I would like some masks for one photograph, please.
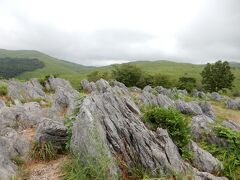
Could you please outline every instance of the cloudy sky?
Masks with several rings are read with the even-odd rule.
[[[162,59],[195,63],[204,63],[221,59],[240,62],[240,0],[0,0],[0,48],[5,49],[32,49],[41,51],[55,57],[86,65],[103,65],[138,60],[158,60]]]

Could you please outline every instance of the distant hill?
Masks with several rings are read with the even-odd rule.
[[[47,55],[38,51],[30,50],[8,50],[0,49],[0,58],[6,58],[4,57],[12,58],[29,59],[27,60],[31,61],[31,59],[36,59],[44,63],[44,67],[40,69],[38,69],[31,71],[25,72],[17,76],[17,78],[26,80],[34,77],[38,77],[40,78],[50,74],[57,74],[61,77],[67,79],[71,81],[75,87],[80,85],[80,80],[78,81],[75,80],[76,78],[81,79],[79,78],[85,75],[89,70],[93,69],[93,67],[89,67],[78,64],[73,63],[66,61],[60,60]],[[21,61],[19,61],[20,65]],[[0,66],[1,68],[1,63]]]
[[[44,68],[38,69],[31,71],[25,72],[17,76],[17,78],[25,80],[35,77],[39,77],[40,78],[50,74],[58,74],[59,76],[68,80],[72,83],[74,87],[80,87],[80,81],[85,78],[87,74],[95,70],[100,71],[111,71],[115,65],[111,65],[102,67],[90,67],[54,58],[38,51],[28,50],[16,50],[16,51],[0,49],[0,58],[7,57],[14,58],[18,58],[37,59],[44,63]],[[141,68],[145,71],[151,74],[161,73],[162,74],[168,75],[173,79],[178,80],[178,78],[182,76],[186,76],[195,77],[200,84],[201,78],[200,73],[205,65],[199,65],[187,63],[182,63],[163,60],[158,61],[136,61],[131,63]],[[240,63],[232,62],[230,63],[233,68],[233,72],[236,78],[234,83],[237,89],[240,89]]]

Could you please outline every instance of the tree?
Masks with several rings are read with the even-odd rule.
[[[180,77],[178,83],[179,83],[178,88],[182,89],[186,89],[188,92],[192,92],[195,87],[196,89],[196,79],[192,77],[188,77],[182,76],[184,77]]]
[[[227,61],[221,62],[223,61],[218,61],[214,64],[211,64],[209,63],[205,66],[203,71],[201,73],[202,79],[202,83],[205,89],[211,92],[217,92],[226,88],[231,89],[233,86],[233,82],[235,78],[232,72],[231,71],[231,67],[230,67],[228,62]]]
[[[174,84],[172,80],[171,80],[169,76],[160,74],[157,74],[153,76],[153,82],[154,86],[162,86],[166,88],[171,88]]]
[[[123,83],[127,86],[129,87],[134,86],[136,86],[138,81],[139,81],[143,73],[141,69],[138,67],[134,65],[128,64],[124,64],[120,66],[115,66],[115,67],[112,72],[113,78],[114,78],[118,81],[122,82]]]

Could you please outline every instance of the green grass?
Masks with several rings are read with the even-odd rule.
[[[29,155],[32,160],[39,161],[48,161],[56,158],[57,154],[57,153],[54,149],[51,142],[46,142],[42,143],[34,142],[32,145],[32,147],[29,153]]]
[[[69,80],[75,88],[80,88],[80,81],[85,78],[86,78],[88,74],[96,70],[101,72],[106,71],[110,72],[113,69],[113,65],[101,67],[90,67],[61,60],[52,57],[40,52],[31,50],[21,50],[13,51],[0,49],[0,57],[23,58],[35,58],[45,63],[45,68],[40,69],[30,72],[26,72],[17,77],[18,79],[27,80],[31,78],[43,78],[47,75],[52,74],[58,74],[59,77]],[[200,85],[201,79],[200,73],[203,69],[204,65],[196,65],[188,63],[180,63],[168,61],[161,60],[159,61],[138,61],[130,63],[134,64],[150,74],[155,74],[159,73],[170,76],[170,78],[177,81],[179,77],[183,76],[187,76],[196,78],[198,86]],[[230,63],[233,68],[233,72],[236,78],[234,82],[235,88],[233,89],[240,89],[240,63]]]
[[[8,91],[8,88],[6,84],[5,83],[1,83],[0,81],[0,96],[4,96],[7,95]]]

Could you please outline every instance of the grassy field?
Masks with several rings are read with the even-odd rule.
[[[5,50],[0,49],[0,57],[6,57],[29,58],[36,58],[45,63],[45,68],[34,70],[36,71],[28,72],[24,73],[16,78],[23,80],[27,80],[34,77],[40,78],[50,74],[57,74],[61,77],[66,79],[70,81],[74,87],[78,88],[82,79],[86,78],[86,75],[91,72],[96,70],[101,71],[110,71],[113,69],[113,65],[102,67],[89,67],[57,59],[37,51],[25,50],[19,50],[15,51]],[[159,61],[138,61],[130,63],[134,64],[150,74],[160,73],[164,75],[169,75],[173,79],[178,80],[179,77],[184,76],[188,76],[196,78],[198,83],[200,83],[201,79],[200,73],[204,66],[202,65],[196,65],[188,63],[179,63],[168,61],[161,60]],[[232,63],[232,68],[236,78],[234,84],[236,89],[240,89],[240,63]]]

